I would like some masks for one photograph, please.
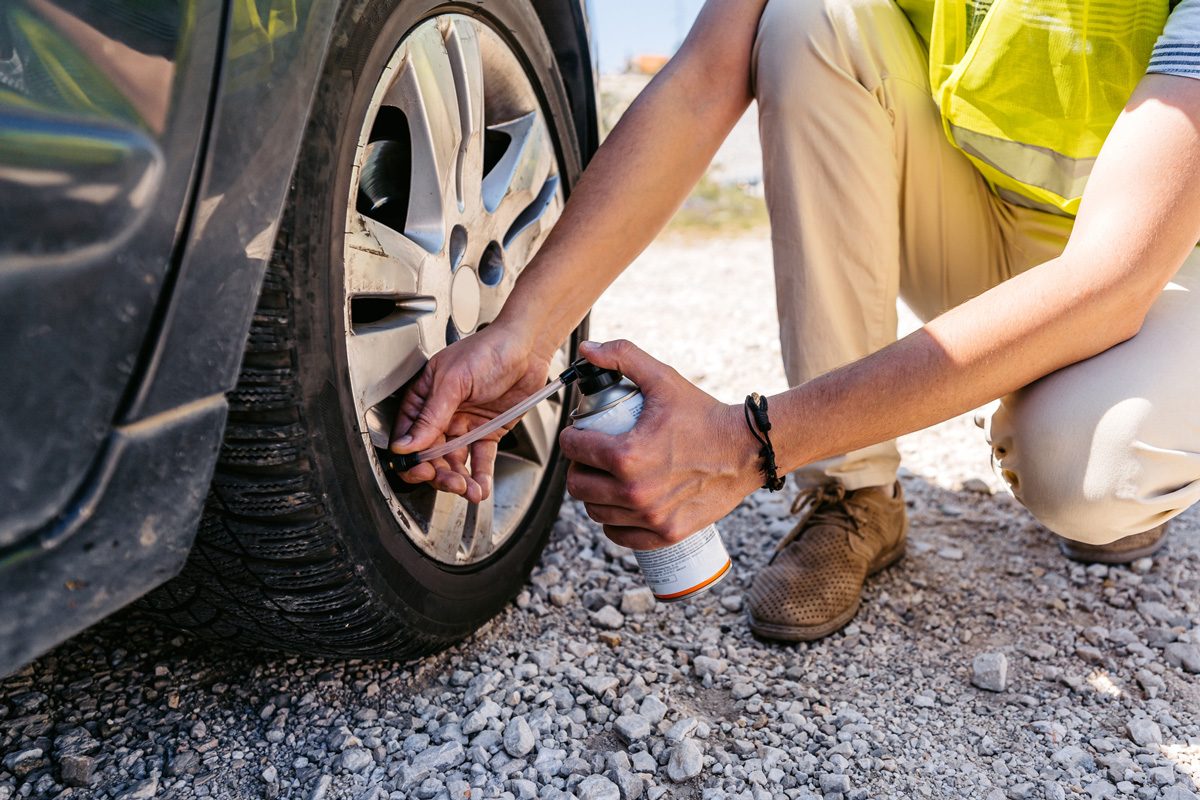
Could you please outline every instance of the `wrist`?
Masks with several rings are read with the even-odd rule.
[[[743,494],[749,494],[762,486],[764,482],[759,455],[759,447],[746,425],[742,405],[722,404],[721,415],[722,438],[725,442],[726,464],[729,473],[743,490]]]
[[[508,348],[515,348],[517,352],[529,353],[541,360],[549,362],[557,348],[557,343],[550,342],[534,321],[520,314],[506,315],[502,312],[484,331],[492,336],[497,337],[496,341],[502,341]]]

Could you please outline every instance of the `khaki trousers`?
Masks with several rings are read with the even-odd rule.
[[[793,386],[884,347],[896,339],[898,295],[925,320],[1061,253],[1071,229],[1070,219],[1005,203],[992,193],[973,166],[946,139],[929,89],[925,48],[893,0],[768,0],[760,22],[753,54],[753,84],[759,108],[766,199],[770,215],[783,357],[789,381]],[[1103,543],[1156,526],[1200,498],[1200,260],[1191,257],[1155,305],[1139,335],[1098,356],[1059,371],[1004,399],[989,426],[994,458],[1017,498],[1054,532],[1080,541]],[[894,441],[805,467],[796,474],[803,484],[835,478],[851,489],[892,483],[900,460]]]

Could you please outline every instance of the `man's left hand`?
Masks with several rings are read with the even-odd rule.
[[[572,461],[567,478],[568,493],[583,502],[590,517],[603,525],[606,535],[616,543],[639,550],[656,549],[675,543],[725,515],[760,484],[755,442],[745,424],[742,407],[723,404],[629,342],[618,340],[603,344],[584,342],[579,353],[597,366],[618,370],[640,387],[646,402],[636,426],[624,435],[612,435],[568,428],[559,436],[563,453]]]

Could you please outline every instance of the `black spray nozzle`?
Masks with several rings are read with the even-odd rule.
[[[387,451],[386,458],[386,462],[389,468],[398,473],[406,472],[421,463],[420,453],[397,454]]]
[[[594,365],[583,358],[578,358],[559,377],[566,386],[578,380],[580,391],[586,395],[592,395],[619,382],[624,376],[617,370],[607,369]]]

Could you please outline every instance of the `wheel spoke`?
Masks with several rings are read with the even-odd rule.
[[[462,546],[465,562],[471,563],[491,553],[493,549],[495,495],[491,494],[479,504],[469,504]]]
[[[505,262],[516,265],[517,269],[511,271],[511,278],[514,282],[521,268],[531,260],[547,237],[561,215],[563,207],[562,193],[559,189],[559,180],[556,176],[548,179],[534,201],[522,211],[510,226],[504,237]]]
[[[502,157],[484,178],[482,189],[484,208],[498,219],[498,230],[506,230],[519,215],[534,199],[554,170],[554,154],[544,123],[536,110],[507,122],[489,126],[489,130],[507,136],[509,144]]]
[[[427,254],[406,237],[375,221],[356,215],[357,219],[350,224],[351,230],[346,233],[344,265],[347,298],[358,296],[394,296],[409,295],[417,293],[420,267]]]
[[[562,410],[561,401],[555,397],[540,403],[523,416],[510,433],[515,441],[511,447],[506,447],[504,452],[510,456],[523,459],[539,466],[547,466],[556,439],[558,422]]]
[[[458,102],[447,49],[436,23],[430,22],[415,30],[407,41],[407,58],[383,100],[384,104],[400,108],[407,117],[412,144],[411,177],[407,215],[404,233],[431,253],[441,252],[445,241],[445,199],[454,191],[454,178],[462,136]]]
[[[430,515],[427,539],[434,557],[441,561],[452,564],[458,562],[460,546],[465,536],[470,505],[464,497],[447,492],[436,492],[432,510]]]
[[[363,325],[355,325],[347,339],[347,349],[350,377],[359,409],[365,411],[396,391],[415,375],[425,362],[425,356],[421,348],[418,320],[435,309],[435,301],[431,298],[414,297],[398,302],[396,312],[381,320]]]
[[[474,23],[460,19],[452,22],[448,28],[445,42],[458,101],[458,113],[461,130],[461,138],[455,171],[457,200],[460,208],[464,208],[469,200],[477,201],[479,197],[466,198],[466,191],[477,191],[482,177],[484,117],[484,80],[479,38]]]

